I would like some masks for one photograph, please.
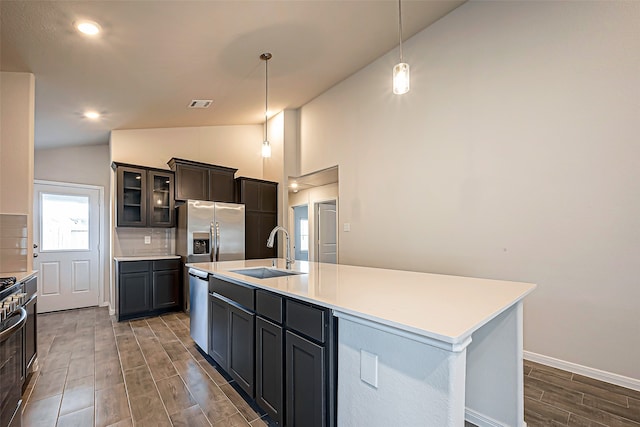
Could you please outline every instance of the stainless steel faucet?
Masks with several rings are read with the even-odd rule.
[[[280,226],[276,226],[271,232],[267,241],[267,248],[273,248],[274,244],[274,240],[276,235],[278,231],[283,231],[285,235],[286,239],[286,269],[291,269],[291,265],[296,262],[291,256],[291,252],[290,237],[288,231],[284,227]]]

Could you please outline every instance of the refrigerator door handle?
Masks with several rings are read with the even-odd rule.
[[[211,222],[209,231],[210,233],[210,237],[211,247],[209,252],[210,256],[210,261],[214,263],[216,256],[214,252],[217,248],[216,235],[214,231],[214,222]]]
[[[215,261],[217,262],[219,261],[220,249],[220,229],[219,222],[215,222],[215,227],[216,239],[215,237],[216,252]]]

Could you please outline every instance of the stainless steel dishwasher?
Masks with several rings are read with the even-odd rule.
[[[192,338],[204,353],[208,353],[208,306],[208,274],[199,270],[193,269],[189,269],[190,303],[190,334]]]

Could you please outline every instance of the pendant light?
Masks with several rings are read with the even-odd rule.
[[[398,28],[399,36],[399,44],[400,62],[393,67],[393,94],[404,94],[408,92],[410,88],[410,69],[409,64],[403,62],[402,35],[402,19],[401,0],[398,0],[398,12],[399,22]]]
[[[262,145],[262,158],[271,158],[271,147],[267,137],[268,113],[268,62],[272,57],[271,53],[266,52],[260,55],[260,59],[265,61],[265,114],[264,133],[264,137]]]

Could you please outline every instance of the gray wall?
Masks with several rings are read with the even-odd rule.
[[[470,1],[406,42],[404,55],[412,70],[411,92],[400,97],[391,94],[391,71],[399,56],[396,49],[301,108],[300,173],[340,165],[340,221],[351,223],[351,232],[340,231],[340,262],[344,263],[532,282],[540,286],[525,300],[525,350],[564,361],[640,380],[640,334],[638,264],[640,257],[640,143],[640,2],[600,2]]]

